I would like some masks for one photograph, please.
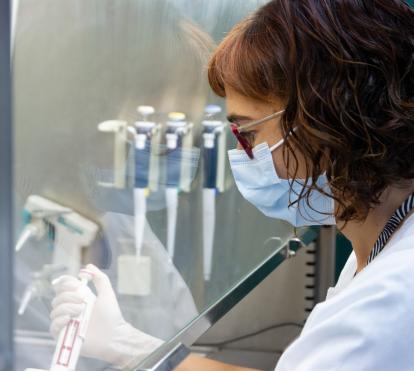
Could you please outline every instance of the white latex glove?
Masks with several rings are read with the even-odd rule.
[[[163,341],[138,330],[124,320],[108,276],[93,265],[89,265],[85,268],[93,273],[93,283],[97,292],[97,297],[92,314],[82,349],[81,354],[85,356],[100,359],[117,366],[124,367],[132,362],[137,363],[148,355],[163,343]],[[70,319],[79,315],[83,308],[83,301],[90,291],[89,287],[82,286],[81,281],[75,277],[65,275],[57,279],[54,283],[56,296],[52,302],[51,323],[50,331],[56,340],[61,332]]]

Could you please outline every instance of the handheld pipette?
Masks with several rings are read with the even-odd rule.
[[[203,259],[204,277],[207,282],[211,277],[215,227],[215,204],[216,192],[221,188],[217,185],[223,168],[222,164],[223,160],[222,148],[225,143],[220,138],[223,134],[224,125],[222,121],[212,120],[213,116],[221,112],[221,107],[214,105],[209,105],[205,107],[206,119],[202,122],[203,128],[203,167],[204,171],[203,194]]]
[[[96,297],[90,290],[88,293],[83,304],[84,308],[79,316],[70,319],[68,323],[62,330],[59,336],[51,365],[49,371],[75,371],[79,358],[81,350],[88,328]],[[92,279],[93,275],[90,271],[83,269],[79,272],[79,276],[82,286],[86,287],[89,281]],[[29,368],[24,371],[45,371],[47,370],[42,370]]]
[[[42,197],[36,195],[32,195],[28,197],[23,210],[22,217],[24,226],[22,231],[17,240],[15,247],[15,251],[18,252],[23,248],[30,239],[40,240],[42,238],[48,233],[48,237],[51,237],[50,230],[52,224],[51,220],[59,216],[72,213],[72,210]]]
[[[36,238],[34,239],[39,240],[44,236],[45,232],[43,224],[39,222],[34,222],[27,224],[24,228],[17,241],[15,247],[15,252],[19,252],[22,248],[31,238]]]
[[[31,279],[29,283],[26,287],[22,296],[18,310],[18,315],[20,316],[24,315],[28,306],[33,299],[40,299],[43,297],[47,297],[50,291],[51,280],[54,275],[58,274],[62,274],[66,271],[66,267],[62,266],[58,266],[51,264],[45,264],[40,271],[34,272],[31,275]]]
[[[97,224],[77,213],[73,210],[43,197],[36,195],[30,195],[26,201],[23,214],[25,226],[16,244],[15,250],[20,251],[29,239],[34,238],[38,240],[45,236],[53,249],[53,265],[60,266],[66,267],[68,274],[76,275],[82,264],[82,257],[84,248],[90,246],[96,238],[99,228]]]
[[[58,340],[50,371],[75,371],[82,347],[86,334],[96,297],[93,293],[89,291],[89,295],[85,299],[83,312],[78,317],[70,319],[69,323],[66,326],[61,332],[58,339]],[[93,274],[89,270],[83,269],[79,272],[79,276],[82,285],[86,287],[89,281],[93,278]]]

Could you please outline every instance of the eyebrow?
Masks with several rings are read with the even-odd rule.
[[[235,123],[237,125],[239,121],[250,121],[254,120],[250,117],[248,116],[239,115],[235,114],[231,114],[227,116],[227,120],[231,123]]]

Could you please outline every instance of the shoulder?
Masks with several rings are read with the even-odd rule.
[[[414,295],[414,290],[405,291],[414,285],[414,235],[410,235],[393,244],[389,249],[380,254],[366,267],[355,278],[355,287],[371,285],[375,287],[382,286],[385,288],[391,289],[390,293],[394,291],[404,291],[407,296]]]
[[[346,300],[365,300],[372,297],[376,298],[378,294],[389,297],[401,294],[401,300],[414,298],[414,234],[401,239],[397,242],[393,244],[391,248],[382,252],[368,265],[357,275],[353,278],[353,273],[356,266],[356,260],[352,253],[347,263],[352,268],[345,266],[342,273],[349,282],[346,282],[346,287],[342,290],[341,294],[331,299],[339,301]]]
[[[281,370],[285,370],[282,365],[290,365],[285,369],[296,370],[362,370],[367,371],[380,370],[411,370],[414,363],[414,353],[412,349],[414,342],[414,315],[412,311],[414,304],[414,238],[400,240],[393,251],[378,257],[354,278],[342,292],[325,302],[318,304],[311,314],[301,335],[288,349],[281,359]]]
[[[414,301],[414,237],[410,236],[401,240],[390,249],[377,257],[356,276],[351,281],[345,289],[338,295],[320,305],[322,311],[330,307],[335,308],[338,314],[352,310],[362,310],[362,315],[371,311],[374,313],[380,313],[386,310],[389,306],[393,306],[395,312],[409,312]],[[410,319],[414,322],[414,316],[409,315]]]

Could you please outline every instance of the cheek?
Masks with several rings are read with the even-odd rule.
[[[295,152],[297,159],[297,165],[294,157],[291,153],[287,154],[289,162],[289,170],[287,167],[283,157],[283,149],[279,148],[272,153],[273,160],[276,171],[279,177],[283,179],[287,179],[292,178],[295,173],[296,167],[297,166],[297,170],[296,179],[306,179],[306,169],[305,160],[302,154],[298,151]]]
[[[279,177],[283,179],[287,179],[288,177],[288,172],[286,166],[286,165],[283,160],[283,154],[281,149],[277,149],[272,153],[273,161],[276,171]]]
[[[256,131],[255,133],[254,142],[254,146],[256,146],[263,143],[267,142],[269,146],[272,145],[272,141],[269,140],[269,136],[264,132]]]

